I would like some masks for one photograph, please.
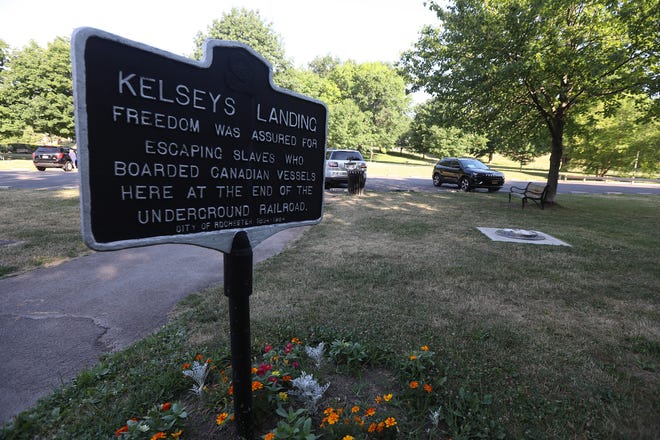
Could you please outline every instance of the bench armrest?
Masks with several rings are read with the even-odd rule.
[[[521,194],[526,192],[527,188],[524,188],[513,186],[511,187],[510,188],[510,192],[513,193],[521,193]]]

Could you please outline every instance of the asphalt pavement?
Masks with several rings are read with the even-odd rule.
[[[39,399],[77,376],[80,371],[96,364],[102,354],[122,349],[153,332],[166,323],[168,315],[177,303],[190,294],[223,282],[223,254],[217,251],[189,245],[175,245],[171,244],[96,253],[69,261],[55,267],[43,268],[0,280],[0,347],[3,357],[0,368],[0,424],[4,424],[20,412],[33,406]],[[301,236],[305,227],[283,230],[253,248],[254,264],[282,251],[290,242]]]

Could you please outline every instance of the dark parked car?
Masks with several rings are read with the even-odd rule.
[[[73,164],[68,149],[62,147],[48,146],[43,146],[37,148],[32,154],[34,166],[40,171],[45,171],[46,168],[60,168],[66,171],[71,171],[73,168]]]
[[[497,191],[503,186],[505,179],[503,173],[492,169],[477,159],[469,158],[443,158],[434,165],[432,178],[434,186],[440,186],[444,183],[456,184],[462,191],[469,191],[475,188],[486,188],[491,192]]]

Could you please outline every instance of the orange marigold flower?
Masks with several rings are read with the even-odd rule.
[[[360,410],[359,406],[353,406],[351,409],[351,413],[356,413],[360,411]]]
[[[326,408],[323,412],[325,414],[323,415],[328,415],[332,413],[333,411],[334,413],[334,409],[331,407]]]
[[[369,417],[374,415],[376,411],[376,409],[372,407],[370,408],[368,408],[365,412],[365,416]]]
[[[359,416],[355,416],[354,419],[353,419],[356,424],[361,427],[364,425],[364,420]]]
[[[372,422],[369,426],[368,428],[368,432],[371,433],[375,432],[377,428],[377,424]]]
[[[286,382],[290,381],[292,380],[292,376],[288,375],[286,375],[282,377],[282,380]]]
[[[198,354],[195,358],[195,360],[199,361],[203,359],[203,355],[202,354]]]
[[[263,389],[264,385],[261,382],[257,381],[253,381],[252,384],[252,391],[256,391],[262,389]]]
[[[212,363],[212,359],[211,358],[207,358],[205,362],[207,364]]]
[[[332,412],[332,413],[328,415],[327,420],[328,424],[332,425],[336,423],[339,419],[339,414],[335,412]]]
[[[230,386],[228,390],[228,393],[231,397],[233,394],[233,386],[234,385]]]
[[[291,339],[292,344],[293,343],[298,344],[300,345],[302,342],[299,338],[295,337]]]
[[[275,434],[272,432],[270,432],[264,436],[264,440],[274,440],[275,438]]]
[[[421,347],[421,350],[424,351],[429,351],[429,347],[425,345]]]
[[[414,389],[418,388],[419,384],[419,382],[415,381],[411,381],[409,384],[409,387],[412,389]]]
[[[190,368],[190,364],[189,363],[185,363],[182,365],[182,369],[185,370]]]
[[[413,354],[414,355],[410,355],[409,358],[412,362],[413,361],[417,359],[417,356]]]
[[[347,435],[343,437],[342,440],[354,440],[354,437],[350,435]]]
[[[387,394],[383,395],[383,399],[387,402],[388,402],[392,399],[393,395],[393,394],[389,393],[391,394]]]
[[[127,425],[126,425],[122,427],[118,429],[117,429],[115,433],[116,437],[118,437],[122,435],[122,433],[127,432],[128,432],[129,429]]]
[[[378,432],[382,432],[384,429],[384,422],[379,422],[376,428],[377,433]]]
[[[424,391],[426,391],[428,393],[432,392],[433,389],[431,385],[429,384],[425,384],[423,387]]]
[[[167,411],[172,408],[170,407],[172,406],[170,402],[165,402],[160,406],[160,410],[163,411]]]
[[[168,435],[164,432],[158,432],[152,436],[150,440],[154,440],[165,439],[167,436]]]
[[[184,430],[180,430],[170,434],[172,438],[178,438],[182,435],[183,431]]]
[[[375,401],[378,405],[379,404],[382,402],[382,398],[380,395],[375,397]]]
[[[252,367],[251,372],[252,374],[256,374],[258,370],[256,367]]]
[[[387,417],[385,421],[385,425],[388,429],[389,428],[396,425],[397,423],[395,418],[393,417]]]
[[[216,424],[219,426],[225,423],[225,422],[229,416],[228,413],[224,412],[222,413],[220,413],[216,418]]]

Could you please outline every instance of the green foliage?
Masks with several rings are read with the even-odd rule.
[[[444,408],[441,409],[441,416],[447,424],[452,435],[452,438],[459,439],[475,439],[479,438],[492,439],[501,439],[505,438],[505,434],[502,428],[493,418],[488,409],[493,404],[493,397],[490,395],[486,395],[482,398],[476,393],[460,388],[458,392],[447,399]]]
[[[602,177],[610,171],[618,171],[631,175],[637,161],[638,173],[655,173],[660,165],[660,151],[657,146],[660,142],[660,122],[656,119],[646,120],[634,97],[627,97],[618,101],[618,105],[606,112],[604,104],[598,104],[589,111],[576,117],[574,124],[570,125],[567,132],[569,141],[568,155],[571,159],[571,165],[581,166],[588,172]]]
[[[333,69],[341,64],[341,59],[327,55],[326,56],[318,57],[314,58],[308,65],[311,71],[320,77],[325,78],[329,76]]]
[[[21,50],[15,52],[5,60],[5,69],[0,70],[0,136],[9,139],[19,139],[27,127],[38,133],[65,138],[74,138],[73,94],[71,72],[70,47],[68,39],[58,37],[44,49],[32,42]]]
[[[474,155],[481,156],[487,151],[487,140],[484,136],[468,133],[461,129],[438,121],[438,115],[442,113],[436,101],[432,101],[419,105],[410,127],[410,148],[417,153],[433,155],[437,157]]]
[[[406,128],[408,122],[407,113],[410,103],[410,99],[405,93],[405,84],[403,78],[391,66],[378,62],[358,64],[349,62],[335,66],[328,76],[338,87],[343,101],[349,100],[354,103],[363,115],[362,121],[350,121],[349,124],[356,122],[360,123],[361,138],[352,141],[355,149],[359,144],[364,149],[376,148],[384,150],[394,147],[397,140]]]
[[[361,366],[367,361],[368,357],[366,350],[361,343],[342,340],[335,340],[330,344],[329,354],[332,360],[339,365],[343,365],[351,369],[356,369]]]
[[[276,413],[285,420],[280,421],[274,431],[275,439],[308,440],[314,440],[318,438],[316,435],[312,434],[312,419],[306,415],[305,410],[301,408],[296,410],[290,407],[287,411],[282,408],[278,408]]]

